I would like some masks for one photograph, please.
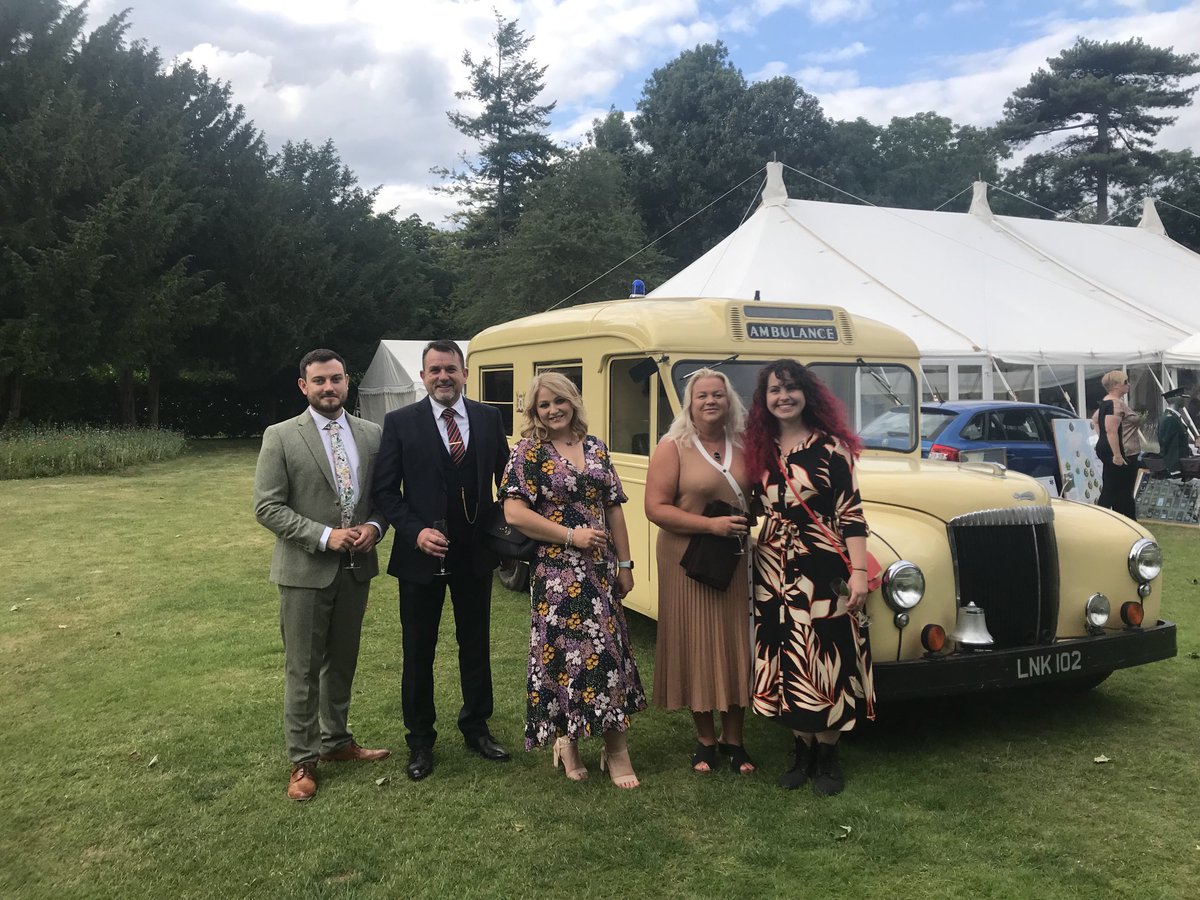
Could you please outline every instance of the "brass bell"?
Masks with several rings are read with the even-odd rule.
[[[994,644],[994,640],[986,627],[985,611],[970,601],[967,605],[959,608],[955,628],[948,637],[964,648],[971,649],[988,647]]]

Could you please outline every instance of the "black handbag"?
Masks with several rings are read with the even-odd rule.
[[[737,538],[721,537],[709,534],[695,534],[691,538],[680,562],[687,576],[695,581],[718,590],[727,590],[738,567],[740,542]],[[738,515],[743,514],[726,501],[712,500],[706,505],[702,515],[706,517],[714,517]]]
[[[535,559],[538,543],[507,523],[501,502],[496,502],[483,515],[482,529],[483,541],[486,547],[504,558],[531,561]]]

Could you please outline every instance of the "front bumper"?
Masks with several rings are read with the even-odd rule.
[[[1102,675],[1113,670],[1170,658],[1176,655],[1176,625],[1161,619],[1153,626],[1090,637],[1063,640],[1050,645],[989,651],[970,651],[898,662],[877,662],[874,667],[876,697],[879,702],[941,696],[1002,689]]]

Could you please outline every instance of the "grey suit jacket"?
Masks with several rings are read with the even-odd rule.
[[[333,473],[316,424],[307,409],[298,416],[269,427],[264,434],[255,474],[254,503],[256,520],[277,536],[269,580],[282,586],[324,588],[332,583],[344,561],[341,553],[317,549],[325,527],[339,527],[341,513]],[[352,524],[374,521],[386,528],[386,519],[373,507],[371,487],[382,431],[377,424],[346,414],[359,456],[358,482],[359,493]],[[379,573],[375,549],[367,554],[355,554],[360,567],[353,572],[359,581],[368,581]]]

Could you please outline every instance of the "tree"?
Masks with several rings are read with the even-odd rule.
[[[65,366],[82,364],[95,340],[90,291],[99,276],[99,246],[104,232],[94,211],[89,209],[90,185],[94,172],[103,167],[107,149],[99,139],[99,116],[75,81],[75,55],[82,35],[83,9],[70,9],[58,0],[16,0],[0,13],[0,377],[6,386],[0,404],[12,421],[22,414],[22,391],[26,380]]]
[[[1169,237],[1200,254],[1200,219],[1196,216],[1200,208],[1200,162],[1190,149],[1174,153],[1164,153],[1166,167],[1162,174],[1162,185],[1157,191],[1157,208]]]
[[[652,73],[644,88],[633,123],[638,140],[649,149],[637,186],[639,206],[652,236],[666,235],[663,251],[674,258],[690,262],[719,241],[739,225],[762,182],[752,177],[775,155],[793,167],[813,173],[823,170],[828,159],[831,127],[818,102],[790,77],[782,76],[748,86],[741,72],[729,61],[727,48],[719,42],[690,49]],[[684,228],[678,226],[714,202],[718,201]],[[750,179],[737,191],[718,199],[745,179]],[[801,196],[812,188],[796,185]]]
[[[877,205],[917,209],[935,209],[976,180],[999,181],[999,160],[1009,153],[991,130],[956,125],[949,119],[931,111],[907,117],[894,117],[887,126],[880,127],[861,119],[834,125],[833,183],[852,194]],[[959,204],[965,210],[969,198],[969,192]]]
[[[466,171],[434,170],[450,181],[447,189],[460,196],[461,219],[469,232],[484,232],[483,241],[499,243],[519,218],[529,186],[545,175],[559,149],[545,134],[555,102],[542,105],[535,102],[542,92],[545,69],[525,58],[532,38],[527,38],[515,20],[509,21],[497,14],[497,27],[493,37],[495,57],[476,61],[468,50],[461,59],[469,72],[470,89],[456,93],[456,98],[476,101],[484,108],[474,117],[454,110],[446,114],[456,130],[480,143],[477,154],[461,157]]]
[[[502,251],[473,251],[464,266],[464,277],[456,292],[461,326],[470,334],[495,323],[542,311],[565,298],[568,305],[627,296],[634,277],[652,281],[666,277],[666,262],[655,249],[644,250],[647,238],[634,204],[628,180],[616,156],[594,148],[586,148],[562,161],[552,174],[533,187],[525,211]]]
[[[1172,49],[1147,46],[1139,37],[1123,42],[1099,42],[1079,38],[1074,45],[1047,61],[1048,69],[1040,69],[1006,101],[1000,134],[1014,147],[1022,147],[1039,138],[1071,133],[1036,161],[1056,180],[1081,175],[1095,199],[1097,221],[1108,220],[1110,190],[1114,185],[1135,186],[1142,184],[1155,164],[1150,138],[1176,119],[1160,112],[1188,106],[1197,87],[1180,88],[1180,81],[1200,72],[1197,54],[1175,54]]]

